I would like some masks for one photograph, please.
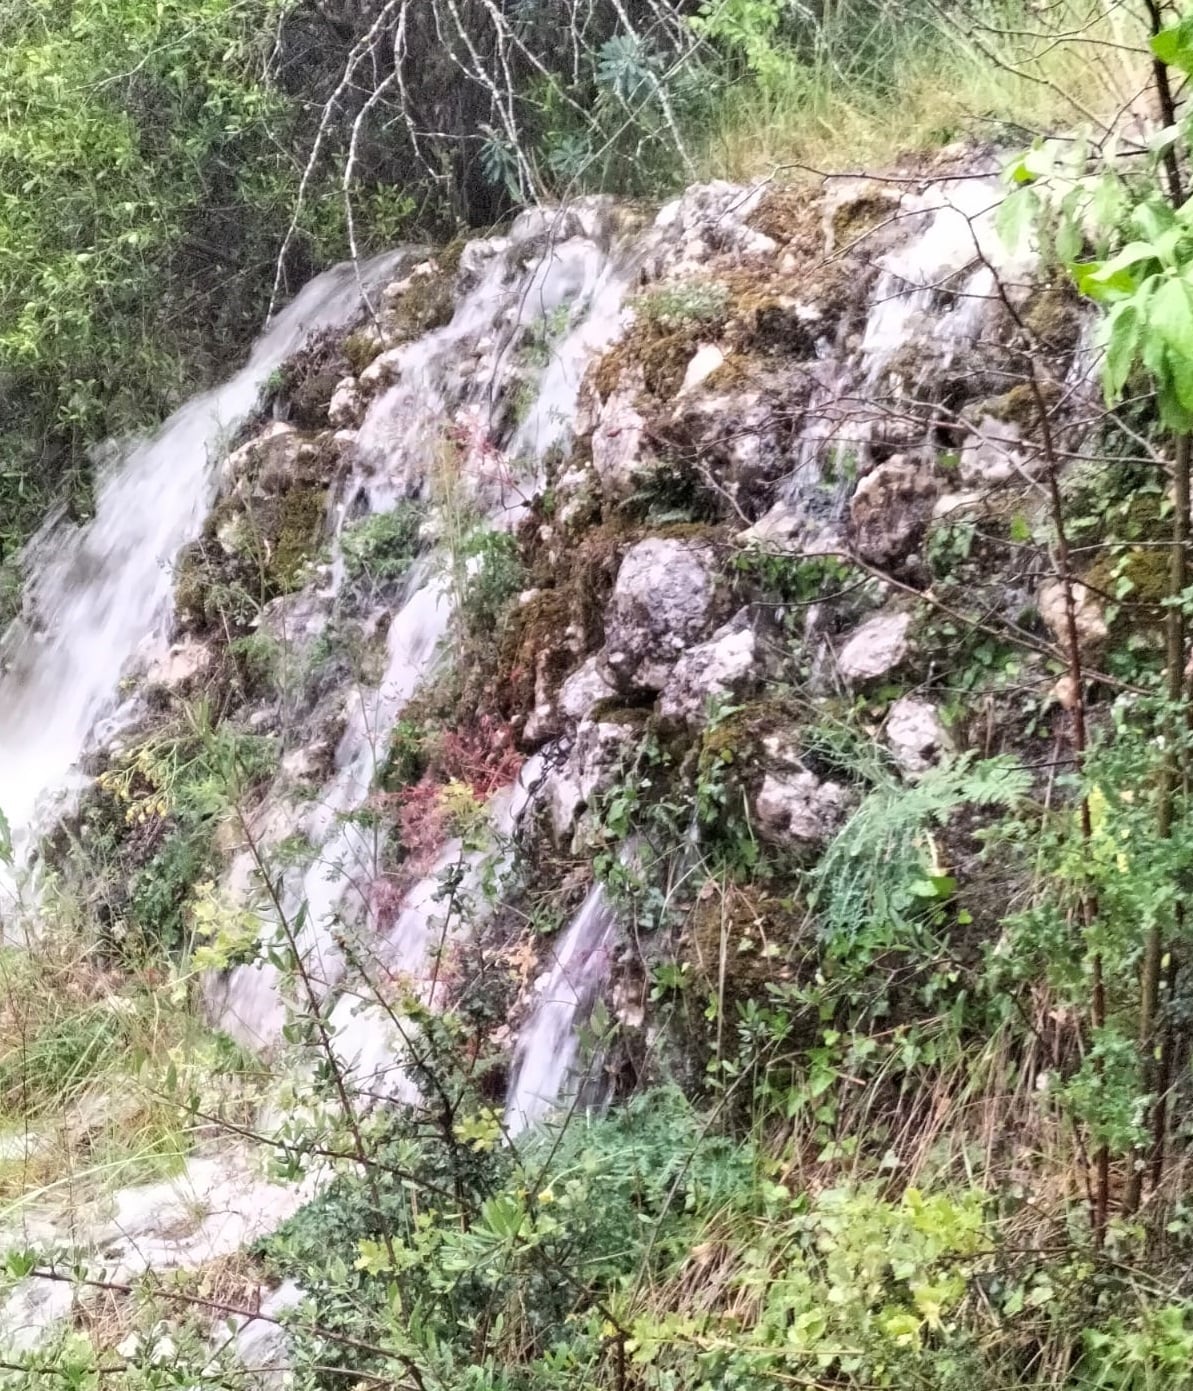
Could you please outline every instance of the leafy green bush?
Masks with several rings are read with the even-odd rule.
[[[507,532],[478,528],[466,536],[460,547],[457,563],[463,570],[460,616],[467,632],[474,637],[493,636],[509,605],[521,589],[525,578],[517,538]]]
[[[364,579],[373,584],[401,580],[410,569],[418,550],[423,513],[415,503],[402,502],[390,511],[371,515],[344,532],[341,543],[347,573],[352,580]]]

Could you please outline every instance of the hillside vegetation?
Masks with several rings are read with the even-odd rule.
[[[0,21],[0,168],[29,192],[0,202],[1,328],[13,547],[67,482],[85,495],[83,442],[139,424],[241,347],[252,325],[327,257],[426,236],[357,323],[318,335],[267,381],[256,413],[220,456],[220,498],[175,565],[172,647],[127,679],[119,729],[88,750],[78,798],[39,846],[36,908],[10,913],[0,964],[0,1385],[7,1391],[772,1391],[1174,1391],[1193,1386],[1193,1015],[1190,455],[1193,421],[1193,150],[1181,94],[1193,70],[1193,13],[1162,5],[835,4],[392,0],[365,8],[114,3],[33,7]],[[579,363],[572,400],[551,373]]]
[[[1107,107],[1122,97],[1124,54],[1117,47],[1046,46],[1016,29],[1019,5],[981,2],[970,8],[859,0],[805,6],[781,0],[653,0],[627,8],[613,0],[530,0],[502,8],[475,0],[326,5],[307,0],[204,0],[198,5],[129,0],[97,5],[18,0],[0,18],[0,560],[12,554],[56,499],[86,516],[96,441],[147,426],[240,355],[269,312],[323,265],[347,255],[493,223],[527,200],[595,191],[656,196],[706,176],[753,177],[795,160],[851,168],[970,135],[995,138],[1045,128],[1073,115],[1063,82],[1075,78],[1086,99]],[[1098,32],[1127,23],[1112,5]],[[1068,16],[1048,21],[1065,34]]]

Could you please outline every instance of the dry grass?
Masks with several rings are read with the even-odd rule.
[[[65,1212],[99,1194],[123,1186],[160,1179],[180,1171],[197,1133],[186,1104],[192,1089],[217,1089],[225,1097],[244,1089],[234,1064],[190,1010],[190,982],[151,968],[137,974],[117,973],[68,929],[46,933],[31,949],[0,949],[0,1215],[29,1204]]]
[[[765,92],[745,83],[726,96],[715,128],[708,133],[701,162],[704,175],[746,181],[781,173],[796,178],[805,169],[832,171],[888,169],[901,158],[933,151],[954,141],[1027,143],[1034,133],[1106,127],[1146,114],[1141,97],[1151,75],[1141,25],[1132,10],[1115,0],[1072,1],[1031,9],[1017,27],[997,28],[967,19],[967,4],[939,8],[935,37],[894,49],[883,47],[872,70],[843,72],[831,62],[819,70],[800,68]]]

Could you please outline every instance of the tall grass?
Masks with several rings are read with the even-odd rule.
[[[727,89],[703,138],[701,167],[706,175],[748,180],[799,165],[832,172],[880,168],[898,157],[933,150],[958,140],[1021,142],[1034,135],[1116,120],[1144,85],[1148,60],[1142,23],[1133,8],[1107,0],[1065,0],[1042,7],[1017,0],[963,0],[955,5],[925,0],[825,0],[816,19],[807,15],[773,37],[783,60],[762,80],[746,74]]]

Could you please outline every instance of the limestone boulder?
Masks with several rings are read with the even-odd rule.
[[[592,434],[592,463],[603,493],[609,499],[623,499],[633,492],[639,478],[654,469],[657,462],[646,438],[646,421],[636,405],[642,386],[640,370],[617,388],[601,406],[596,426]]]
[[[759,834],[766,840],[780,848],[801,855],[806,855],[824,847],[840,827],[848,807],[847,793],[843,787],[831,781],[821,781],[812,771],[804,770],[766,772],[754,802],[754,815]]]
[[[619,690],[661,691],[676,663],[690,647],[700,644],[715,626],[718,607],[715,554],[711,545],[698,539],[650,537],[631,547],[623,558],[606,613],[604,667]]]
[[[149,685],[172,692],[184,692],[195,687],[211,669],[214,659],[212,648],[193,637],[187,637],[172,645],[169,650],[153,661],[146,672],[146,680]]]
[[[951,750],[951,739],[941,719],[938,708],[931,702],[914,696],[904,696],[894,702],[889,712],[883,732],[884,738],[895,762],[905,775],[914,776],[925,772]]]
[[[848,635],[837,655],[837,667],[843,678],[852,683],[862,683],[878,679],[896,669],[907,656],[909,649],[909,631],[913,617],[907,612],[882,612],[869,619]]]
[[[350,376],[340,380],[335,387],[329,406],[328,415],[330,424],[337,430],[352,429],[359,425],[364,413],[364,399],[355,377]]]
[[[850,504],[849,536],[855,550],[864,561],[880,567],[892,566],[917,550],[930,524],[939,488],[934,469],[928,461],[907,455],[896,455],[879,465],[859,481]]]
[[[602,671],[598,659],[592,656],[564,681],[558,696],[558,705],[561,713],[569,720],[577,722],[585,718],[596,705],[614,696],[616,690]]]
[[[547,795],[552,828],[557,838],[563,838],[572,827],[578,814],[594,796],[610,787],[616,779],[641,735],[642,721],[636,712],[613,712],[608,715],[582,720],[563,765],[549,780]]]
[[[1108,637],[1108,629],[1100,598],[1084,584],[1075,581],[1071,585],[1075,623],[1079,644],[1084,649],[1094,649]],[[1039,614],[1060,647],[1067,650],[1069,642],[1068,609],[1065,586],[1058,580],[1050,580],[1041,587],[1037,601]]]
[[[760,676],[757,642],[747,612],[743,612],[705,641],[682,655],[672,671],[660,696],[658,710],[664,718],[689,724],[698,724],[712,701],[747,697],[758,683]]]

